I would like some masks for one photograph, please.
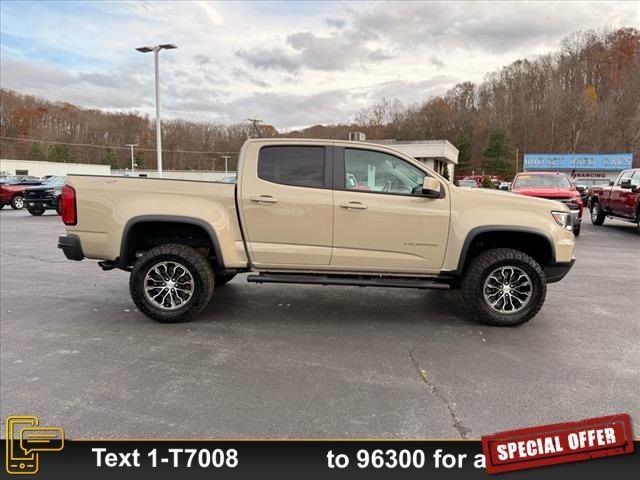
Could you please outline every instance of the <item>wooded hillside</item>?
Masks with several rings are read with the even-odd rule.
[[[516,151],[521,166],[524,152],[633,152],[635,166],[640,165],[640,31],[632,27],[600,33],[592,31],[575,33],[566,38],[558,52],[531,59],[519,60],[498,71],[488,74],[482,83],[462,82],[441,96],[430,98],[421,103],[405,106],[396,101],[384,99],[356,114],[353,123],[310,127],[301,131],[279,133],[271,126],[261,126],[264,137],[278,135],[346,139],[349,131],[363,131],[371,139],[419,140],[424,139],[448,139],[460,149],[460,174],[473,169],[509,175],[515,168]],[[6,158],[105,163],[120,167],[130,165],[128,143],[139,143],[137,158],[140,168],[153,168],[155,164],[154,122],[147,117],[132,113],[115,113],[85,109],[65,103],[57,103],[3,89],[0,93],[0,135],[1,157]],[[236,153],[253,128],[247,124],[225,125],[173,120],[163,121],[163,160],[166,169],[199,169],[222,168],[222,155],[228,153],[232,156],[231,165],[235,166]],[[38,141],[58,142],[83,145],[68,145]]]

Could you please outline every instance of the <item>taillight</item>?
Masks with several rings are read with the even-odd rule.
[[[62,187],[61,198],[61,214],[62,220],[65,225],[76,225],[77,221],[76,202],[76,198],[75,189],[67,184]]]

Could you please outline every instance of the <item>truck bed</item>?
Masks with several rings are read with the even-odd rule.
[[[224,240],[231,253],[229,260],[230,265],[246,266],[246,258],[236,213],[235,198],[235,185],[219,182],[113,176],[68,175],[66,183],[76,190],[77,225],[67,227],[69,234],[82,234],[83,242],[83,252],[86,257],[113,260],[119,257],[122,238],[127,228],[127,223],[141,219],[152,220],[154,216],[173,217],[177,219],[189,219],[198,224],[206,224],[225,234]]]

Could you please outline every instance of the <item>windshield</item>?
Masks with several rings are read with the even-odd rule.
[[[56,176],[52,177],[46,181],[46,185],[51,187],[62,186],[63,186],[65,181],[65,177],[63,176]]]
[[[515,179],[514,188],[557,188],[568,189],[573,187],[565,175],[520,175]]]

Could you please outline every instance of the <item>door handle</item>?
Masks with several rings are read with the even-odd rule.
[[[354,209],[363,210],[368,208],[368,206],[367,205],[360,202],[349,202],[347,203],[341,203],[338,205],[342,208],[349,209]]]
[[[250,197],[250,200],[254,202],[260,203],[273,204],[278,202],[278,199],[269,195],[259,195],[261,196],[256,196]]]

